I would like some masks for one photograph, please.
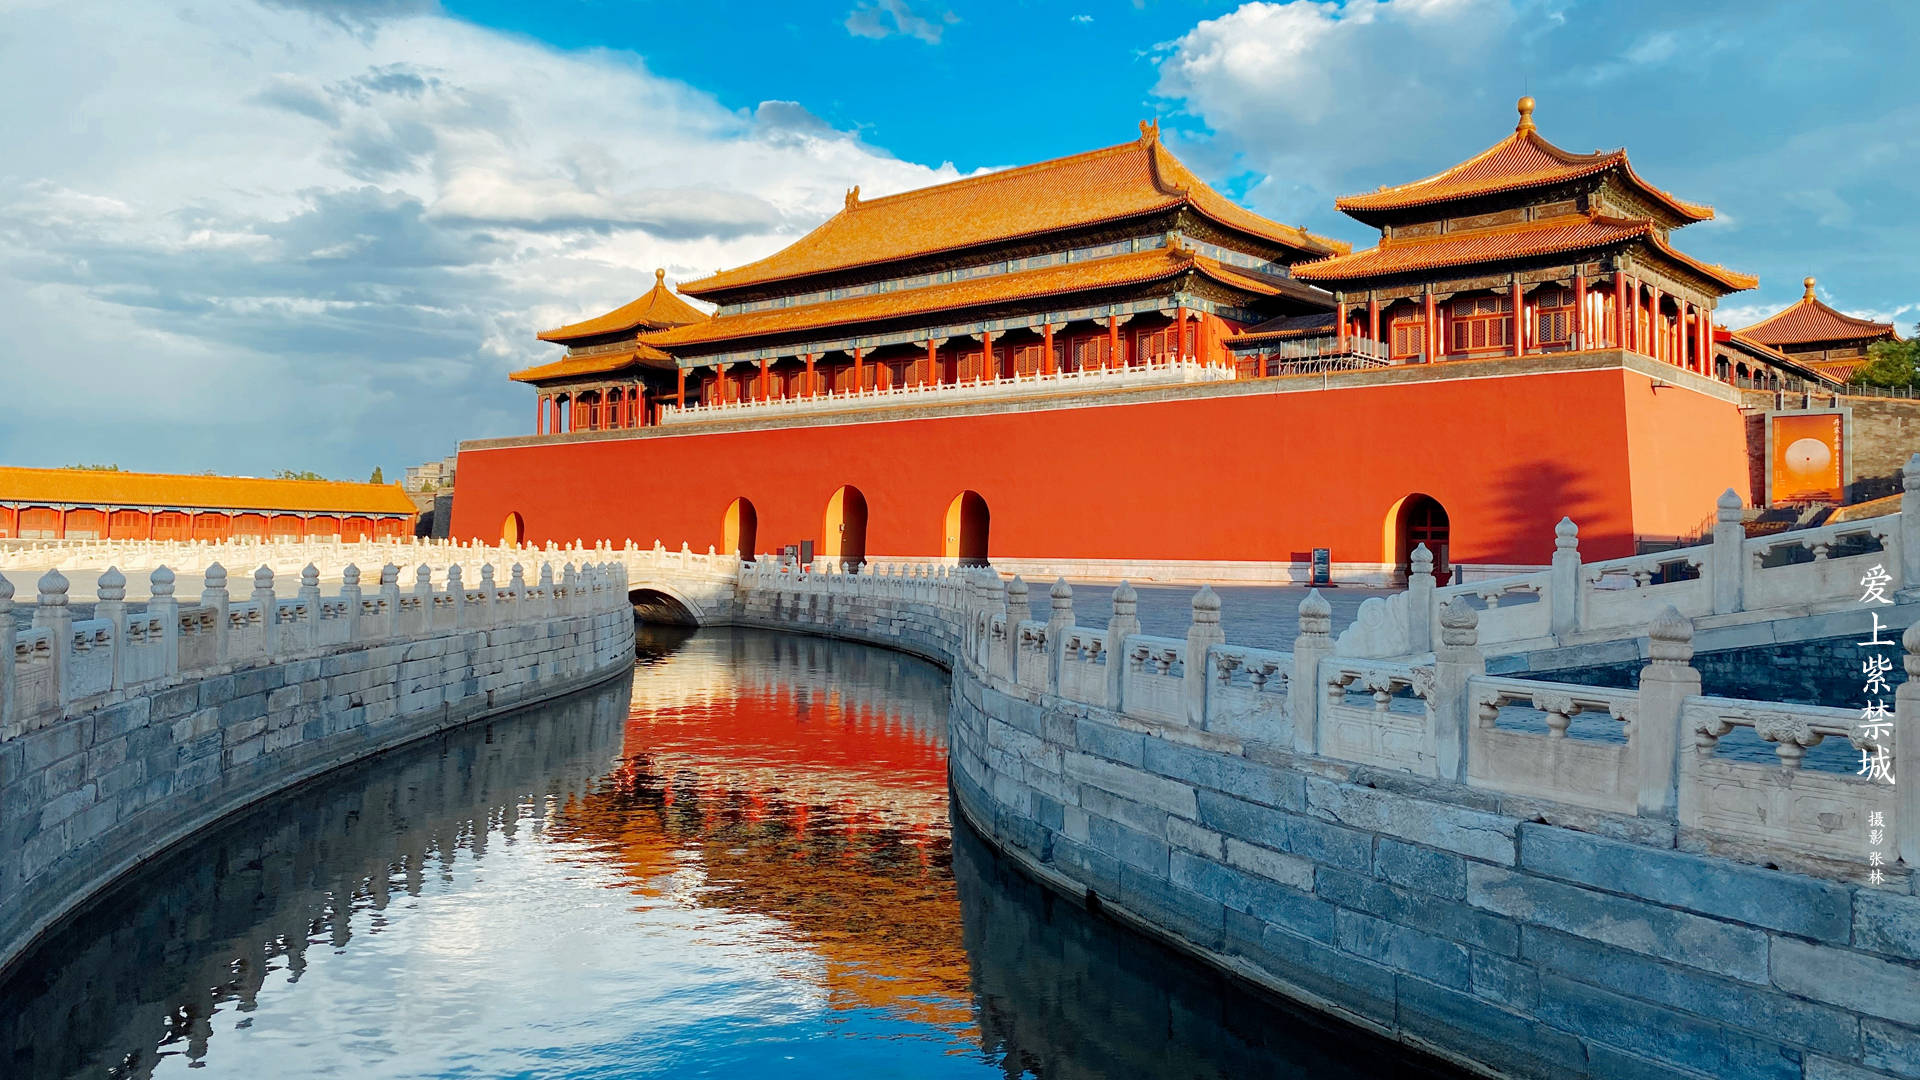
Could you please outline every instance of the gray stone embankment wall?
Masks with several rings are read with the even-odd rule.
[[[1851,1080],[1920,1074],[1920,900],[1675,850],[1671,825],[1556,809],[1410,777],[1144,725],[1082,706],[1060,708],[1012,695],[957,672],[950,730],[953,787],[962,809],[997,844],[1056,885],[1093,894],[1098,902],[1225,969],[1371,1028],[1494,1074],[1531,1077],[1689,1077]]]
[[[543,701],[604,681],[632,668],[634,624],[625,608],[492,628],[437,632],[409,640],[342,645],[310,658],[223,671],[77,716],[0,744],[0,969],[7,967],[41,933],[105,886],[166,847],[255,801],[346,763],[463,723]]]
[[[1920,1076],[1920,898],[1680,851],[1672,823],[1586,811],[1310,756],[1181,726],[1157,725],[993,681],[974,669],[941,614],[859,597],[836,597],[830,611],[750,597],[739,616],[745,622],[897,647],[943,661],[953,672],[950,775],[958,808],[991,843],[1042,881],[1255,983],[1493,1076],[1873,1080]]]

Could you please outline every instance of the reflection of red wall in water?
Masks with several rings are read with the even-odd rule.
[[[714,761],[783,766],[831,777],[835,785],[854,790],[865,779],[884,779],[886,793],[896,795],[899,788],[946,791],[945,747],[933,734],[904,719],[825,690],[798,694],[787,686],[772,689],[746,688],[735,691],[736,696],[715,703],[662,708],[629,719],[624,753],[660,758],[687,755]]]

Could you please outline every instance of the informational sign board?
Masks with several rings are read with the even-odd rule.
[[[1849,412],[1843,409],[1768,412],[1767,417],[1767,499],[1770,507],[1806,503],[1843,503],[1850,478]]]
[[[1320,547],[1312,550],[1311,561],[1311,584],[1317,586],[1330,585],[1330,548]]]
[[[798,546],[799,563],[803,566],[810,566],[814,560],[814,540],[804,540]]]

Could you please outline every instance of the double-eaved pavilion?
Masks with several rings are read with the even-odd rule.
[[[665,270],[656,270],[655,287],[633,301],[601,316],[540,333],[539,339],[568,346],[563,359],[512,373],[511,379],[535,385],[539,391],[536,418],[536,433],[648,426],[653,422],[656,400],[648,391],[673,380],[674,361],[664,352],[639,340],[644,334],[701,322],[709,317],[674,294],[664,283]]]
[[[681,285],[681,293],[716,305],[710,318],[668,292],[661,273],[652,292],[615,312],[539,335],[569,348],[566,358],[512,376],[542,390],[541,432],[676,422],[752,404],[830,406],[845,397],[863,398],[865,407],[947,389],[999,383],[1011,390],[1232,377],[1225,341],[1241,327],[1279,316],[1323,313],[1330,297],[1290,277],[1293,264],[1346,251],[1348,246],[1253,214],[1211,189],[1164,148],[1157,124],[1143,124],[1137,141],[871,200],[849,191],[842,211],[788,247],[764,259]],[[556,403],[571,400],[571,412],[562,417]]]
[[[1866,360],[1869,347],[1878,342],[1900,340],[1893,325],[1842,313],[1816,298],[1814,277],[1804,279],[1804,294],[1798,302],[1767,318],[1737,331],[1740,336],[1756,341],[1808,366],[1822,377],[1836,383],[1844,383]]]
[[[1610,348],[1629,350],[1712,375],[1712,312],[1720,297],[1758,284],[1755,278],[1692,258],[1671,246],[1671,231],[1712,217],[1712,208],[1682,200],[1643,181],[1621,150],[1578,155],[1555,146],[1538,133],[1531,97],[1519,99],[1519,121],[1512,135],[1467,161],[1425,179],[1337,200],[1338,209],[1381,230],[1378,246],[1295,266],[1294,278],[1332,290],[1338,314],[1330,329],[1339,343],[1357,335],[1382,344],[1391,363],[1406,363]],[[1261,334],[1289,329],[1256,327],[1237,353],[1267,348]]]

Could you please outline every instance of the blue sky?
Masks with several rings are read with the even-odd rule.
[[[1722,310],[1736,327],[1792,301],[1809,273],[1836,307],[1912,325],[1919,319],[1920,97],[1908,72],[1920,50],[1920,3],[1588,0],[1357,0],[1347,3],[838,0],[802,3],[432,0],[199,0],[119,5],[0,0],[0,95],[33,106],[8,115],[10,154],[0,164],[0,304],[11,324],[0,390],[15,406],[0,429],[0,462],[256,473],[291,467],[350,477],[442,456],[463,438],[524,432],[532,422],[531,392],[505,381],[507,371],[554,355],[532,333],[622,303],[650,285],[655,265],[677,280],[766,255],[834,212],[849,185],[875,195],[1123,141],[1157,115],[1179,155],[1223,190],[1268,215],[1364,244],[1370,234],[1332,211],[1333,196],[1428,174],[1479,150],[1511,130],[1514,98],[1531,91],[1543,133],[1572,150],[1626,145],[1643,176],[1722,215],[1677,237],[1684,250],[1762,276]]]

